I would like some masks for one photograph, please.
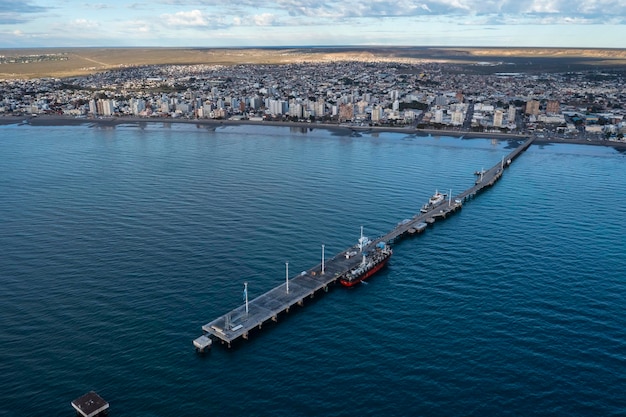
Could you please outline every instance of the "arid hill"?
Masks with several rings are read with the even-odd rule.
[[[463,64],[472,64],[484,61],[493,62],[495,67],[501,61],[522,62],[544,60],[567,60],[569,66],[574,62],[579,65],[620,66],[626,65],[626,49],[567,49],[545,48],[438,48],[412,47],[312,47],[308,48],[234,48],[230,49],[214,48],[61,48],[0,50],[0,79],[16,79],[50,77],[61,78],[127,67],[167,64],[205,64],[209,65],[262,64],[282,64],[308,62],[349,61],[393,61],[409,63],[432,62],[447,62]]]

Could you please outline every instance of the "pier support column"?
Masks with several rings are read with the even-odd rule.
[[[276,315],[272,317],[272,320],[275,322],[279,321],[277,320],[277,316]]]

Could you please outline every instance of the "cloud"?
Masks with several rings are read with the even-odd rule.
[[[559,13],[560,5],[560,0],[533,0],[525,11],[527,13],[539,14],[548,13]]]
[[[44,7],[33,5],[31,1],[9,0],[0,0],[0,24],[20,24],[32,20],[32,14],[41,13],[47,11],[48,9]]]
[[[125,28],[133,33],[147,33],[151,31],[152,29],[150,23],[147,22],[142,20],[136,20],[134,21],[129,21],[124,24]]]
[[[277,17],[274,15],[270,13],[264,13],[262,14],[253,16],[252,20],[253,20],[254,24],[258,26],[270,26],[277,25],[278,21]]]
[[[148,7],[146,4],[142,3],[131,3],[126,5],[127,8],[133,10],[138,10],[147,9]]]
[[[226,13],[218,14],[209,14],[197,9],[189,11],[181,11],[171,14],[163,14],[159,17],[164,21],[165,25],[173,29],[221,29],[229,27],[236,23]]]
[[[18,46],[19,45],[23,45],[23,42],[33,39],[44,39],[49,37],[49,35],[45,33],[26,33],[21,30],[17,29],[9,32],[0,32],[0,39],[10,42],[13,41],[19,42]]]
[[[84,19],[77,19],[73,21],[72,20],[71,25],[75,28],[83,30],[92,30],[97,28],[101,25],[98,22],[90,20]]]
[[[482,16],[520,16],[526,21],[532,20],[539,25],[546,15],[559,15],[565,18],[582,22],[596,22],[606,19],[618,17],[620,22],[626,18],[626,0],[365,0],[271,0],[267,1],[249,0],[241,0],[229,3],[222,0],[160,0],[161,4],[193,7],[197,10],[210,11],[212,15],[219,15],[225,17],[236,16],[240,18],[240,23],[258,24],[258,16],[276,16],[271,24],[286,24],[286,17],[311,19],[306,24],[326,24],[330,22],[345,21],[352,19],[374,19],[400,17],[410,17],[423,18],[427,17]]]
[[[15,13],[38,13],[43,12],[47,10],[47,8],[35,5],[32,4],[32,1],[12,0],[0,0],[0,11],[10,10]]]
[[[165,24],[169,26],[182,27],[205,27],[209,25],[208,18],[204,15],[202,11],[196,9],[187,12],[183,11],[178,12],[174,14],[164,14],[160,17],[165,21]]]
[[[85,3],[84,5],[86,8],[90,8],[99,10],[112,8],[112,6],[108,4],[102,3],[95,3],[93,4],[89,3]]]
[[[401,16],[414,16],[449,15],[456,16],[460,15],[525,14],[529,15],[566,14],[575,17],[585,17],[605,15],[626,15],[626,2],[622,0],[459,0],[348,0],[341,1],[319,0],[272,0],[261,4],[257,1],[243,0],[234,3],[239,7],[247,6],[271,10],[273,14],[279,16],[284,14],[294,17],[306,17],[318,20],[339,20],[355,18],[375,18]],[[216,6],[223,3],[216,0],[163,0],[170,4],[201,4],[207,7]]]
[[[27,19],[21,15],[16,13],[6,12],[0,12],[0,24],[10,25],[13,24],[19,24],[24,23],[29,20]]]
[[[556,36],[567,44],[578,42],[589,44],[603,38],[605,43],[618,46],[626,29],[626,0],[239,0],[235,1],[213,0],[131,0],[127,2],[100,0],[86,0],[53,2],[49,0],[0,0],[0,42],[9,45],[65,44],[80,45],[110,43],[131,45],[136,44],[199,44],[214,45],[225,39],[231,44],[247,45],[293,43],[318,43],[437,42],[448,43],[457,40],[464,44],[478,38],[481,43],[504,43],[503,37],[468,38],[455,32],[478,33],[485,30],[520,33],[520,42],[543,40],[535,33],[544,33],[549,27]],[[605,24],[607,30],[584,26]],[[524,25],[534,25],[527,31],[522,30]]]

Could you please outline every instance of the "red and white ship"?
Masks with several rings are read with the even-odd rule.
[[[359,265],[347,272],[344,276],[340,278],[340,283],[347,287],[351,287],[365,280],[373,275],[385,265],[393,253],[391,248],[384,242],[379,242],[368,252],[362,252],[363,256],[362,261]],[[362,236],[359,240],[359,246],[362,251],[365,243],[370,241]]]

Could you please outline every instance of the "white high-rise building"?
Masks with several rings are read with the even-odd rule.
[[[464,120],[464,112],[457,109],[452,114],[451,123],[454,125],[459,126],[457,125],[462,125]]]
[[[357,109],[358,113],[362,114],[365,113],[365,110],[368,105],[369,104],[365,101],[362,100],[357,103]]]
[[[205,117],[209,115],[213,110],[213,108],[212,104],[208,101],[206,102],[205,102],[202,108],[203,109],[203,113],[205,116]]]
[[[114,113],[114,104],[113,100],[107,99],[99,99],[97,102],[97,113],[98,115],[107,116],[112,116]]]
[[[511,104],[509,107],[508,112],[508,122],[511,123],[515,123],[516,119],[516,109],[515,105]]]
[[[503,117],[503,112],[501,109],[497,109],[496,111],[495,109],[493,120],[493,126],[496,127],[502,127]]]
[[[95,99],[93,99],[89,101],[89,113],[91,113],[93,115],[98,115],[97,106]]]
[[[326,110],[325,101],[322,99],[321,99],[317,101],[316,100],[314,108],[316,117],[323,117],[325,114],[325,108]]]
[[[377,105],[375,106],[374,106],[372,110],[371,117],[372,122],[378,122],[383,118],[384,110],[383,108]]]
[[[276,100],[270,99],[269,102],[269,108],[270,114],[275,115],[280,115],[285,114],[288,108],[287,106],[287,102],[286,102],[282,100]]]
[[[289,105],[289,116],[293,117],[302,118],[303,116],[303,109],[301,104],[296,102],[291,102]]]
[[[145,101],[146,100],[140,99],[131,98],[129,102],[130,106],[131,113],[134,115],[139,115],[146,108]]]
[[[435,111],[435,123],[442,123],[443,121],[443,111],[442,109],[438,109],[436,110]]]

